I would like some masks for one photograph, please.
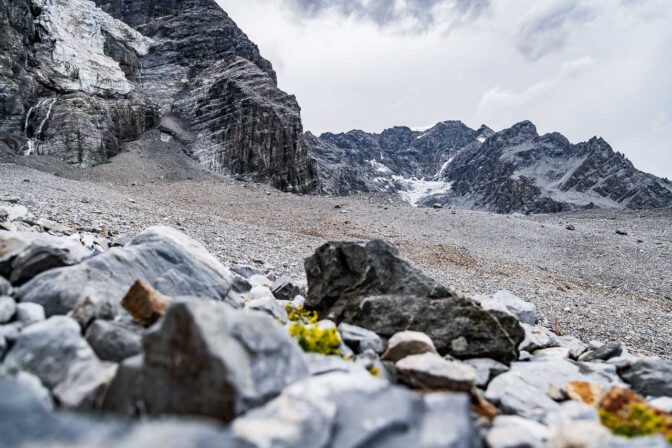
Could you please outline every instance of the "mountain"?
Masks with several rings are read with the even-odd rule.
[[[260,55],[259,50],[213,0],[136,0],[132,2],[120,0],[90,2],[86,0],[0,0],[0,49],[6,57],[0,58],[0,153],[54,156],[71,164],[87,167],[106,162],[121,151],[125,142],[143,140],[146,145],[176,139],[186,152],[212,171],[230,173],[243,179],[266,182],[279,189],[303,193],[314,191],[317,185],[315,168],[303,142],[300,108],[294,97],[279,90],[272,65]]]
[[[534,125],[527,121],[496,133],[485,125],[475,131],[459,121],[446,121],[424,131],[413,130],[407,127],[394,127],[376,135],[357,130],[340,134],[326,133],[318,137],[307,133],[305,140],[317,162],[322,193],[342,195],[358,192],[398,192],[410,203],[421,206],[446,205],[504,213],[548,213],[595,207],[639,209],[672,206],[672,182],[638,171],[625,156],[616,152],[600,137],[584,143],[572,144],[559,133],[539,135]]]

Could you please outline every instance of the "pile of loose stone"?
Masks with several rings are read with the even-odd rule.
[[[0,204],[0,446],[136,447],[140,446],[267,447],[499,447],[668,446],[662,435],[627,439],[615,436],[602,424],[597,410],[607,402],[617,412],[625,397],[653,408],[669,423],[672,409],[672,361],[632,356],[621,343],[584,342],[537,326],[536,307],[504,291],[488,296],[467,298],[440,285],[412,265],[393,245],[383,241],[326,243],[305,261],[307,284],[288,278],[277,278],[253,266],[224,266],[201,245],[186,235],[168,227],[152,227],[131,238],[109,236],[104,229],[73,229],[32,215],[19,205]],[[286,309],[316,311],[322,320],[307,325],[336,330],[341,341],[336,357],[303,352],[286,327],[292,325]]]

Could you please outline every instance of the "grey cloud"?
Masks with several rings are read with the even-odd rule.
[[[565,0],[552,3],[546,3],[543,7],[541,2],[523,18],[518,37],[518,50],[530,60],[537,60],[564,47],[571,32],[578,26],[591,20],[595,17],[594,12],[579,0]]]
[[[288,4],[300,15],[308,17],[315,17],[329,13],[336,13],[346,17],[353,17],[357,19],[374,23],[382,27],[394,27],[400,25],[408,27],[410,22],[410,27],[407,31],[421,32],[437,27],[450,27],[453,22],[476,18],[489,8],[491,0],[407,0],[402,3],[391,0],[283,0]],[[454,17],[445,17],[446,12]]]

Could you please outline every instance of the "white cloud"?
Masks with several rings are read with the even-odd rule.
[[[373,5],[382,0],[321,0],[333,6],[318,12],[296,12],[297,0],[218,0],[223,7],[261,49],[263,55],[274,63],[282,89],[295,94],[302,106],[305,128],[314,132],[345,131],[356,128],[375,132],[394,125],[420,126],[448,119],[460,119],[474,128],[484,123],[498,130],[525,119],[531,119],[542,132],[560,131],[573,141],[582,141],[598,134],[632,159],[637,167],[672,178],[672,136],[665,117],[672,117],[672,2],[668,0],[596,0],[589,2],[570,0],[426,0],[383,0],[396,7],[392,13],[375,20],[363,13],[344,13],[339,3]],[[408,5],[432,4],[430,21],[420,12],[409,13]],[[418,17],[425,17],[424,27],[417,28]]]

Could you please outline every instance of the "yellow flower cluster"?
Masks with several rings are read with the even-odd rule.
[[[614,434],[627,437],[633,437],[653,435],[659,434],[664,436],[668,442],[672,444],[672,424],[669,418],[666,418],[662,413],[643,403],[634,403],[627,407],[626,412],[610,412],[604,409],[600,409],[600,415],[603,425],[610,429]]]
[[[341,342],[340,336],[335,328],[321,329],[315,324],[305,325],[297,321],[289,326],[290,335],[296,340],[305,352],[319,353],[323,355],[339,355]]]
[[[286,311],[288,315],[289,320],[293,322],[298,322],[304,324],[304,325],[316,323],[319,318],[318,313],[314,311],[305,310],[303,306],[295,307],[290,304],[286,304]]]

